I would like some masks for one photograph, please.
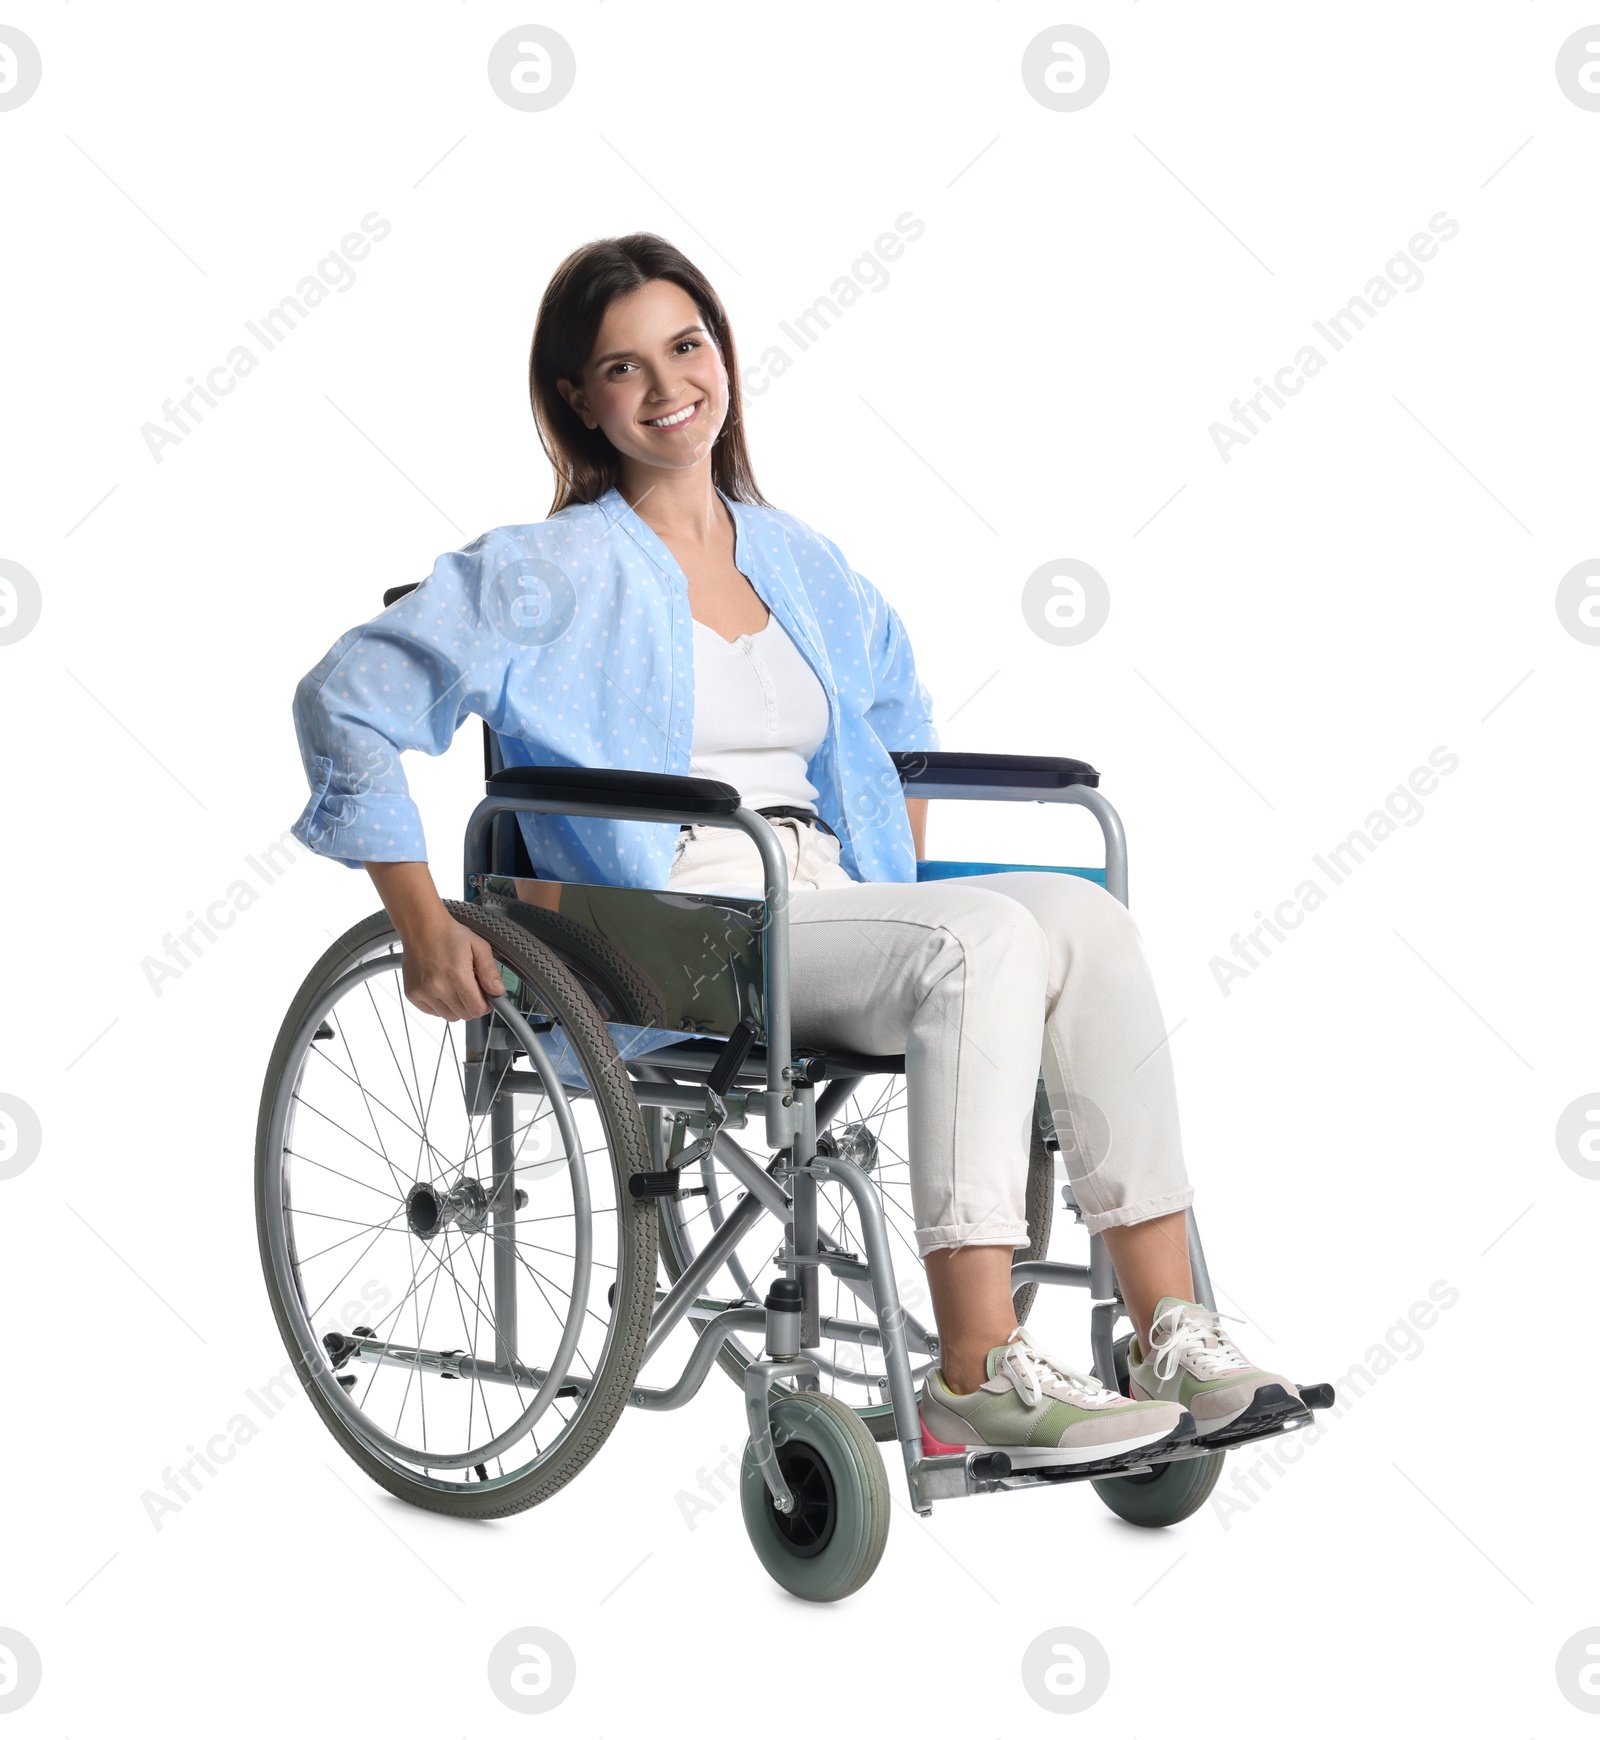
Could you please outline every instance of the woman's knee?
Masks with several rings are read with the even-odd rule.
[[[1046,873],[1028,895],[1036,916],[1048,936],[1065,944],[1089,947],[1139,949],[1141,935],[1129,909],[1101,884],[1076,875]]]
[[[1025,904],[999,891],[980,888],[951,889],[949,901],[940,910],[939,929],[950,939],[950,947],[987,970],[1003,970],[1008,976],[1047,978],[1050,961],[1050,941],[1036,914]]]

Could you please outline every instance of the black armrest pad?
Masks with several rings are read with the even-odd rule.
[[[890,752],[904,784],[913,791],[919,778],[931,784],[971,785],[977,787],[1000,785],[1057,789],[1074,785],[1098,786],[1099,774],[1090,764],[1070,758],[934,751],[930,752]]]
[[[664,807],[701,815],[731,815],[741,806],[738,790],[720,781],[631,770],[519,766],[506,768],[490,777],[486,785],[490,795],[519,795],[592,804],[620,803],[625,806]]]
[[[415,582],[387,589],[383,595],[383,604],[386,609],[416,590],[422,582]]]

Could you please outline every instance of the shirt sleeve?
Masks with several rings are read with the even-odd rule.
[[[910,640],[900,616],[877,589],[860,575],[855,576],[873,606],[869,648],[874,697],[865,717],[887,751],[936,751],[940,748],[939,734],[933,722],[933,700],[918,676]]]
[[[296,687],[292,712],[311,797],[291,831],[311,851],[356,869],[369,861],[426,861],[427,854],[421,819],[400,763],[404,750],[440,755],[449,747],[460,724],[471,715],[489,717],[503,696],[511,645],[484,612],[483,586],[499,555],[500,534],[488,533],[462,550],[439,557],[427,581],[374,619],[345,633]]]

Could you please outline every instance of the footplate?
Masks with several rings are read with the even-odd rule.
[[[1299,1402],[1278,1384],[1263,1386],[1247,1414],[1227,1427],[1206,1435],[1203,1441],[1208,1450],[1222,1450],[1258,1442],[1311,1424],[1311,1411],[1331,1407],[1335,1399],[1334,1388],[1329,1382],[1295,1387]]]
[[[1241,1444],[1253,1444],[1302,1429],[1311,1420],[1309,1412],[1268,1423],[1261,1430],[1221,1442],[1186,1439],[1164,1448],[1159,1445],[1100,1462],[1079,1465],[1063,1461],[1059,1450],[1019,1448],[954,1450],[925,1454],[910,1471],[914,1508],[924,1502],[994,1492],[1151,1473],[1163,1465],[1218,1453]],[[1336,1394],[1330,1383],[1296,1386],[1309,1411],[1332,1407]]]

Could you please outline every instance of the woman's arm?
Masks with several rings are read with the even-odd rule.
[[[874,616],[869,647],[875,694],[866,718],[887,750],[938,750],[941,741],[933,721],[931,696],[918,675],[908,635],[898,615],[883,596],[860,575],[853,576],[870,595]],[[915,859],[925,861],[928,799],[905,797]]]
[[[488,943],[454,919],[443,905],[426,862],[371,861],[365,866],[402,941],[404,990],[408,999],[427,1013],[449,1020],[477,1017],[489,1013],[485,996],[501,996],[505,990]]]
[[[427,581],[380,615],[342,635],[297,687],[292,712],[311,797],[291,832],[312,851],[354,868],[368,862],[425,861],[428,855],[419,811],[409,793],[400,758],[409,750],[437,756],[448,750],[462,721],[475,714],[493,724],[505,694],[507,667],[514,652],[524,666],[538,650],[519,647],[500,633],[485,608],[485,593],[492,597],[497,573],[516,547],[499,531],[438,559]]]
[[[511,551],[505,534],[496,532],[438,559],[428,581],[375,619],[345,634],[296,688],[294,718],[312,795],[293,832],[312,851],[368,872],[402,941],[405,996],[419,1009],[451,1021],[486,1014],[486,997],[504,993],[489,945],[450,916],[430,876],[420,814],[408,791],[400,756],[409,749],[441,755],[467,716],[490,717],[504,688],[505,669],[513,648],[484,610],[483,596]]]
[[[927,813],[929,800],[924,798],[913,798],[909,797],[905,799],[917,860],[922,861],[926,859],[926,833]]]

